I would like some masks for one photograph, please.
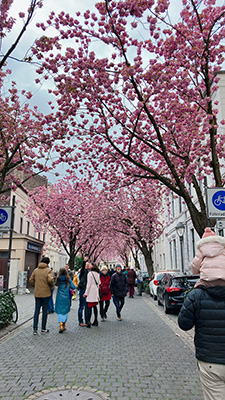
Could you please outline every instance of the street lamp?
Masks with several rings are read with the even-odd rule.
[[[183,247],[183,238],[185,227],[183,223],[181,222],[179,222],[175,228],[178,235],[180,239],[180,244],[181,260],[181,265],[182,273],[184,273],[184,264]]]

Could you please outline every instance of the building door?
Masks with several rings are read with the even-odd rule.
[[[39,254],[38,253],[26,251],[25,264],[25,271],[27,271],[27,288],[30,289],[33,287],[29,284],[29,280],[35,268],[37,267],[38,263],[38,258]]]
[[[7,275],[7,271],[8,257],[8,252],[0,252],[0,276],[2,275],[4,278],[3,277],[4,283],[3,287],[5,288],[6,279]]]

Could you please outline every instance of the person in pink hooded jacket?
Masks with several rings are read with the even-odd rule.
[[[191,267],[193,274],[200,274],[200,278],[195,287],[202,285],[207,287],[218,286],[225,286],[225,238],[217,235],[207,226],[201,240],[197,243],[197,247],[198,251],[192,262]]]

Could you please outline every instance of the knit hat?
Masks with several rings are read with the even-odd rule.
[[[117,264],[115,268],[121,267],[120,268],[122,269],[121,265],[119,264]]]
[[[211,236],[217,236],[215,232],[214,232],[208,227],[204,229],[206,230],[205,231],[202,237],[203,238],[205,238]]]
[[[101,269],[101,271],[106,270],[108,271],[108,269],[106,265],[103,265]]]

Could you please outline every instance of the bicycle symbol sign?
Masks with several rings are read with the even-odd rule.
[[[212,197],[212,202],[213,204],[218,210],[223,211],[225,210],[225,191],[223,190],[219,190],[221,191],[216,191]]]
[[[8,218],[8,212],[7,214],[6,210],[2,209],[0,209],[0,225],[4,224],[7,220]]]

